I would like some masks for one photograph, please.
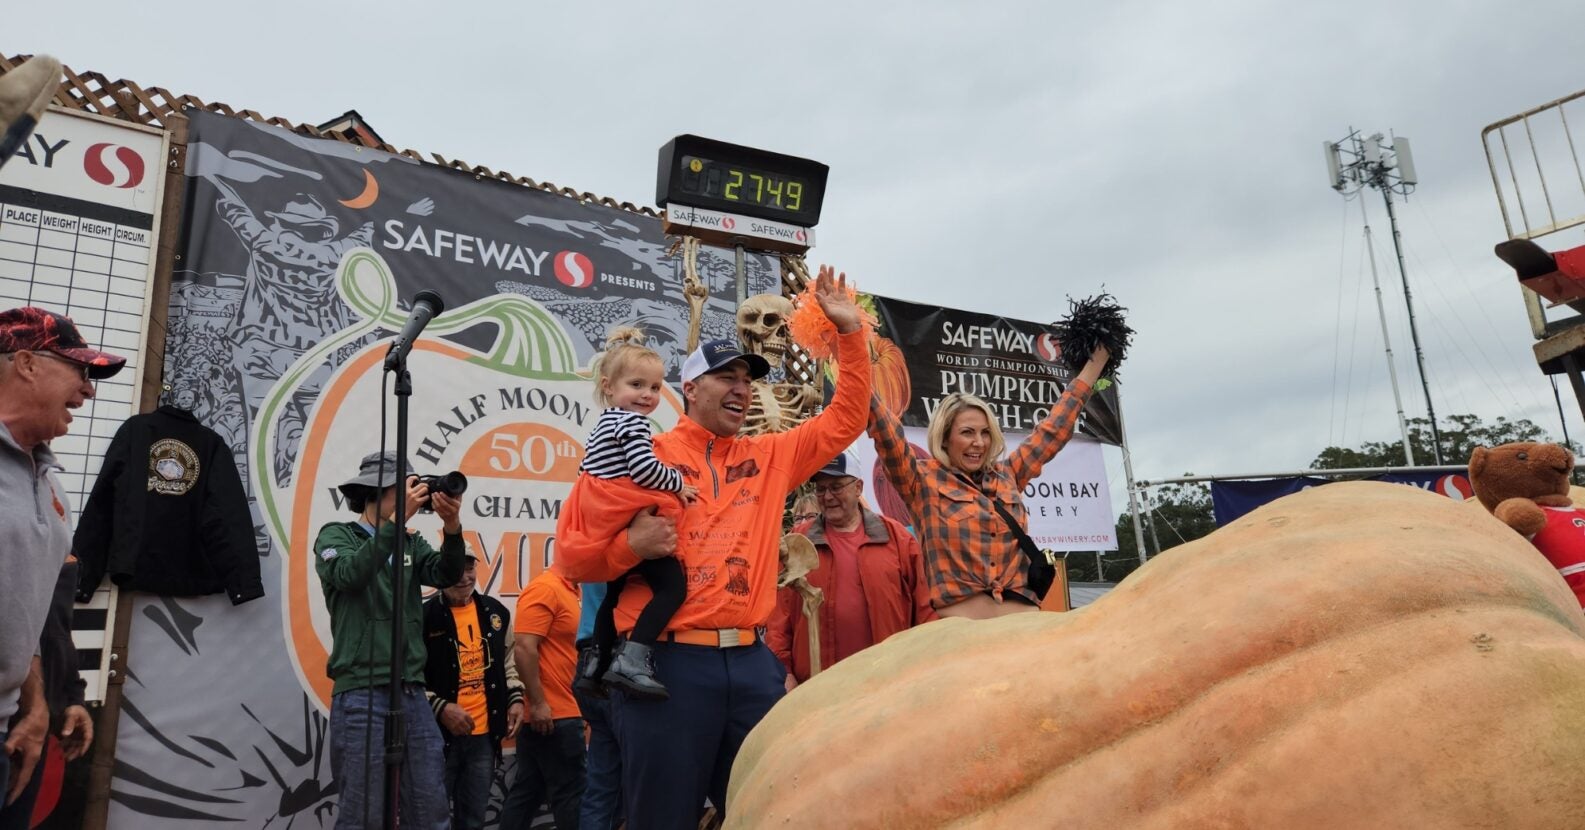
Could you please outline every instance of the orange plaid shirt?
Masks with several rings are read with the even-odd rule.
[[[889,478],[912,513],[915,533],[921,542],[933,607],[942,608],[983,592],[1000,601],[1009,592],[1038,605],[1040,600],[1027,585],[1027,560],[1015,538],[988,499],[995,498],[1027,528],[1027,514],[1021,495],[1024,488],[1072,437],[1077,420],[1092,391],[1088,384],[1074,379],[1049,414],[1021,446],[1005,458],[988,463],[978,479],[978,489],[966,482],[960,474],[932,458],[920,459],[909,450],[901,423],[872,396],[868,429]]]

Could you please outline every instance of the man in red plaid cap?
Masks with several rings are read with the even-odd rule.
[[[48,443],[68,431],[73,411],[95,395],[94,381],[110,377],[123,367],[125,358],[90,348],[69,318],[32,306],[0,312],[0,505],[0,584],[0,597],[6,597],[5,611],[0,612],[0,736],[5,750],[0,756],[0,779],[6,782],[6,802],[12,801],[30,779],[50,723],[37,650],[54,587],[70,549],[72,529],[66,494],[53,474],[61,469]]]

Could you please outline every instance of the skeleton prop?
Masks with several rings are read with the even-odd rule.
[[[792,343],[788,323],[794,309],[791,301],[779,295],[761,294],[746,299],[737,313],[737,333],[745,351],[760,355],[768,361],[774,370],[783,368]],[[787,431],[812,416],[820,402],[818,390],[805,384],[783,382],[774,384],[761,380],[753,382],[753,397],[741,434],[754,435]]]
[[[779,547],[781,567],[778,579],[778,587],[790,586],[802,596],[803,610],[808,630],[811,677],[821,672],[819,620],[818,611],[823,599],[822,590],[809,584],[806,577],[808,573],[817,568],[819,563],[818,554],[812,542],[804,535],[797,533],[783,535]]]

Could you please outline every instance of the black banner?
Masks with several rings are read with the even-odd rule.
[[[884,342],[876,376],[877,390],[894,408],[906,398],[902,421],[910,426],[926,426],[938,402],[951,393],[973,394],[987,401],[998,415],[1003,430],[1022,433],[1032,431],[1049,412],[1072,377],[1059,360],[1060,349],[1051,326],[973,312],[920,305],[871,295],[883,336],[898,348],[895,354]],[[1079,432],[1108,444],[1122,444],[1116,387],[1103,381],[1105,388],[1094,394],[1079,420]]]

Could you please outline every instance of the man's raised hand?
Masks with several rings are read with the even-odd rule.
[[[821,265],[817,275],[815,285],[815,296],[828,320],[832,322],[839,333],[845,334],[854,332],[860,328],[862,319],[859,308],[848,296],[845,273],[839,274],[829,265]]]

